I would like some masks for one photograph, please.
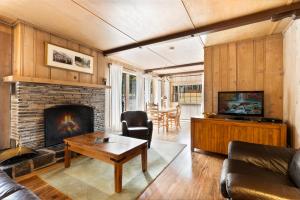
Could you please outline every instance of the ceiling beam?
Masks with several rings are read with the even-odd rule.
[[[197,62],[193,63],[189,63],[178,65],[169,66],[157,68],[154,68],[145,70],[145,73],[153,72],[154,71],[161,70],[172,69],[185,67],[199,65],[204,65],[204,62]]]
[[[293,17],[294,15],[299,16],[300,2],[296,2],[291,4],[263,11],[231,19],[211,24],[202,26],[194,29],[188,30],[159,37],[139,42],[126,45],[103,51],[103,55],[107,55],[135,48],[153,44],[175,39],[180,38],[189,37],[193,37],[196,35],[201,35],[221,31],[242,26],[259,22],[278,18],[287,17]]]
[[[198,70],[194,71],[190,71],[180,72],[173,73],[163,74],[159,74],[159,77],[169,76],[178,75],[191,74],[198,73],[202,73],[205,71],[203,70]]]

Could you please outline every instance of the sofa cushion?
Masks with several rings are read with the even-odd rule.
[[[229,173],[226,180],[227,182],[227,190],[229,195],[231,199],[238,200],[251,200],[256,199],[263,200],[286,199],[300,199],[300,190],[296,187],[287,185],[277,181],[272,181],[261,176],[261,174],[257,174],[256,176],[252,175],[241,174]]]
[[[144,131],[142,132],[147,131],[148,131],[148,127],[144,127],[140,126],[142,127],[128,127],[128,130],[131,131]]]
[[[0,170],[0,199],[2,199],[19,190],[23,188],[23,187],[14,182],[11,178],[8,177],[6,173]]]
[[[148,138],[149,132],[149,131],[147,127],[129,127],[128,129],[128,133],[130,137],[132,137],[140,139],[146,139],[147,136]]]
[[[275,182],[279,184],[286,185],[293,187],[295,185],[289,180],[288,176],[283,175],[280,173],[276,173],[264,168],[259,167],[250,163],[245,162],[240,160],[226,159],[225,159],[223,163],[223,164],[220,183],[221,183],[221,192],[224,197],[229,198],[228,190],[227,190],[226,186],[226,182],[228,178],[228,174],[238,174],[247,176],[251,177],[254,176],[269,182]]]
[[[295,184],[296,184],[299,189],[300,187],[300,150],[297,150],[295,154],[294,155],[289,167],[289,175],[292,180],[294,183]]]

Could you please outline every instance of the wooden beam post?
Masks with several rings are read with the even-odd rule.
[[[197,62],[193,63],[189,63],[178,65],[169,66],[156,68],[149,69],[145,70],[145,73],[153,72],[154,71],[161,70],[172,69],[185,67],[199,65],[204,65],[204,62]]]
[[[168,76],[177,75],[189,74],[198,73],[202,73],[205,71],[203,70],[197,70],[195,71],[178,72],[174,73],[163,74],[159,74],[160,77]]]

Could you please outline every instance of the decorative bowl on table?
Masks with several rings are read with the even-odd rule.
[[[216,113],[204,112],[202,113],[205,118],[212,118],[216,116]]]

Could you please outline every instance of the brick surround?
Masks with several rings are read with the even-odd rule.
[[[54,85],[48,84],[41,84],[19,82],[15,84],[15,90],[11,97],[11,139],[18,141],[20,138],[20,145],[36,149],[44,147],[44,118],[43,113],[44,109],[57,105],[72,104],[80,104],[93,107],[94,109],[94,131],[104,131],[105,121],[105,89],[88,88],[73,86]]]

